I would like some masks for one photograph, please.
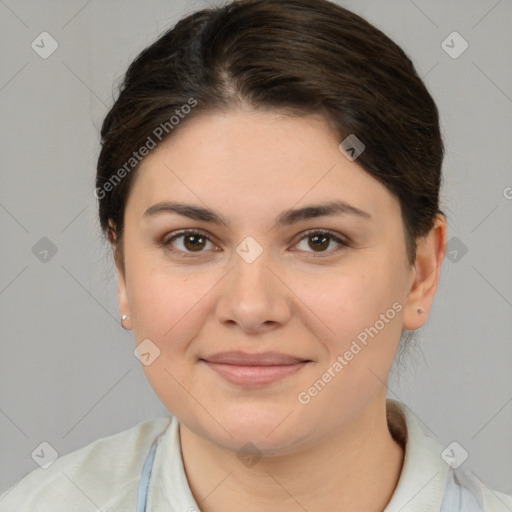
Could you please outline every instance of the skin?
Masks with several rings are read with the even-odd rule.
[[[403,448],[391,437],[386,424],[386,383],[403,329],[415,330],[425,323],[437,288],[446,240],[446,221],[440,215],[430,235],[418,241],[416,264],[409,266],[399,202],[385,187],[338,151],[339,139],[321,116],[288,117],[274,113],[242,110],[224,113],[213,113],[188,120],[142,162],[126,205],[122,260],[117,259],[120,313],[130,315],[124,326],[133,329],[137,344],[149,338],[161,353],[144,371],[158,397],[179,420],[183,461],[192,492],[202,511],[322,510],[383,511],[397,485],[403,461]],[[229,383],[200,360],[214,353],[236,350],[252,353],[276,351],[310,361],[296,373],[269,385],[249,388]],[[311,387],[351,345],[356,336],[374,323],[397,302],[402,308],[307,405],[299,402],[297,396]],[[296,224],[279,226],[274,223],[283,211],[340,199],[370,214],[370,219],[347,213],[299,220]],[[150,207],[169,200],[209,208],[229,221],[229,227],[168,212],[144,215]],[[235,250],[248,235],[257,241],[263,253],[249,264]],[[308,230],[328,230],[351,244],[346,248],[331,238],[319,249],[304,232]],[[198,229],[211,237],[211,242],[199,239],[199,250],[185,237],[169,240],[182,229]],[[236,453],[250,441],[262,458],[254,465],[244,465]]]

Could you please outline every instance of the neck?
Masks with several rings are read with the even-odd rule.
[[[240,463],[235,453],[223,449],[198,436],[180,424],[180,438],[185,469],[191,490],[202,512],[217,512],[229,510],[243,510],[247,512],[305,510],[312,512],[324,510],[382,512],[391,498],[398,482],[403,462],[403,447],[392,438],[387,426],[385,395],[379,396],[358,418],[345,428],[311,447],[287,455],[264,457],[253,466],[247,467]]]

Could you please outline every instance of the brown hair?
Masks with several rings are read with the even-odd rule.
[[[121,241],[125,204],[142,154],[170,136],[178,125],[197,115],[244,106],[261,110],[278,111],[291,115],[322,114],[338,135],[340,142],[353,133],[366,145],[356,161],[363,169],[386,186],[400,201],[410,265],[415,261],[416,239],[426,235],[433,227],[439,208],[439,194],[444,150],[436,105],[410,60],[401,48],[379,30],[359,16],[327,0],[238,0],[221,7],[196,12],[181,20],[139,55],[127,70],[118,98],[105,119],[101,130],[102,146],[97,165],[96,195],[99,199],[99,214],[101,226],[111,240]]]

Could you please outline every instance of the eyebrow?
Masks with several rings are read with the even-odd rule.
[[[365,220],[372,220],[371,214],[344,201],[338,200],[321,204],[311,205],[296,209],[289,209],[282,212],[276,219],[276,226],[289,226],[301,221],[323,216],[338,215],[351,215],[356,216]],[[175,202],[161,202],[150,207],[144,212],[143,217],[149,217],[164,213],[177,214],[191,219],[225,226],[229,228],[230,223],[227,219],[211,210],[203,207]]]

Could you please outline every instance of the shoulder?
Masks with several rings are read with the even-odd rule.
[[[405,457],[401,475],[395,492],[386,510],[390,512],[412,510],[436,510],[442,512],[512,512],[512,497],[488,487],[470,470],[460,467],[465,460],[458,460],[458,453],[426,434],[415,414],[403,403],[388,399],[387,405],[388,425],[394,438],[405,447]]]
[[[481,489],[483,501],[483,512],[512,512],[512,495],[508,495],[504,493],[491,489],[479,481],[479,484]]]
[[[159,418],[140,423],[119,433],[99,439],[75,451],[60,457],[47,469],[39,468],[29,473],[0,496],[0,511],[5,512],[17,512],[24,510],[35,512],[54,512],[61,510],[90,511],[100,509],[104,512],[111,510],[124,510],[124,503],[127,511],[135,503],[140,472],[149,449],[155,437],[165,430],[170,422],[170,418]]]
[[[472,472],[459,469],[450,469],[446,481],[441,512],[463,511],[466,512],[512,512],[512,497],[488,487]]]

